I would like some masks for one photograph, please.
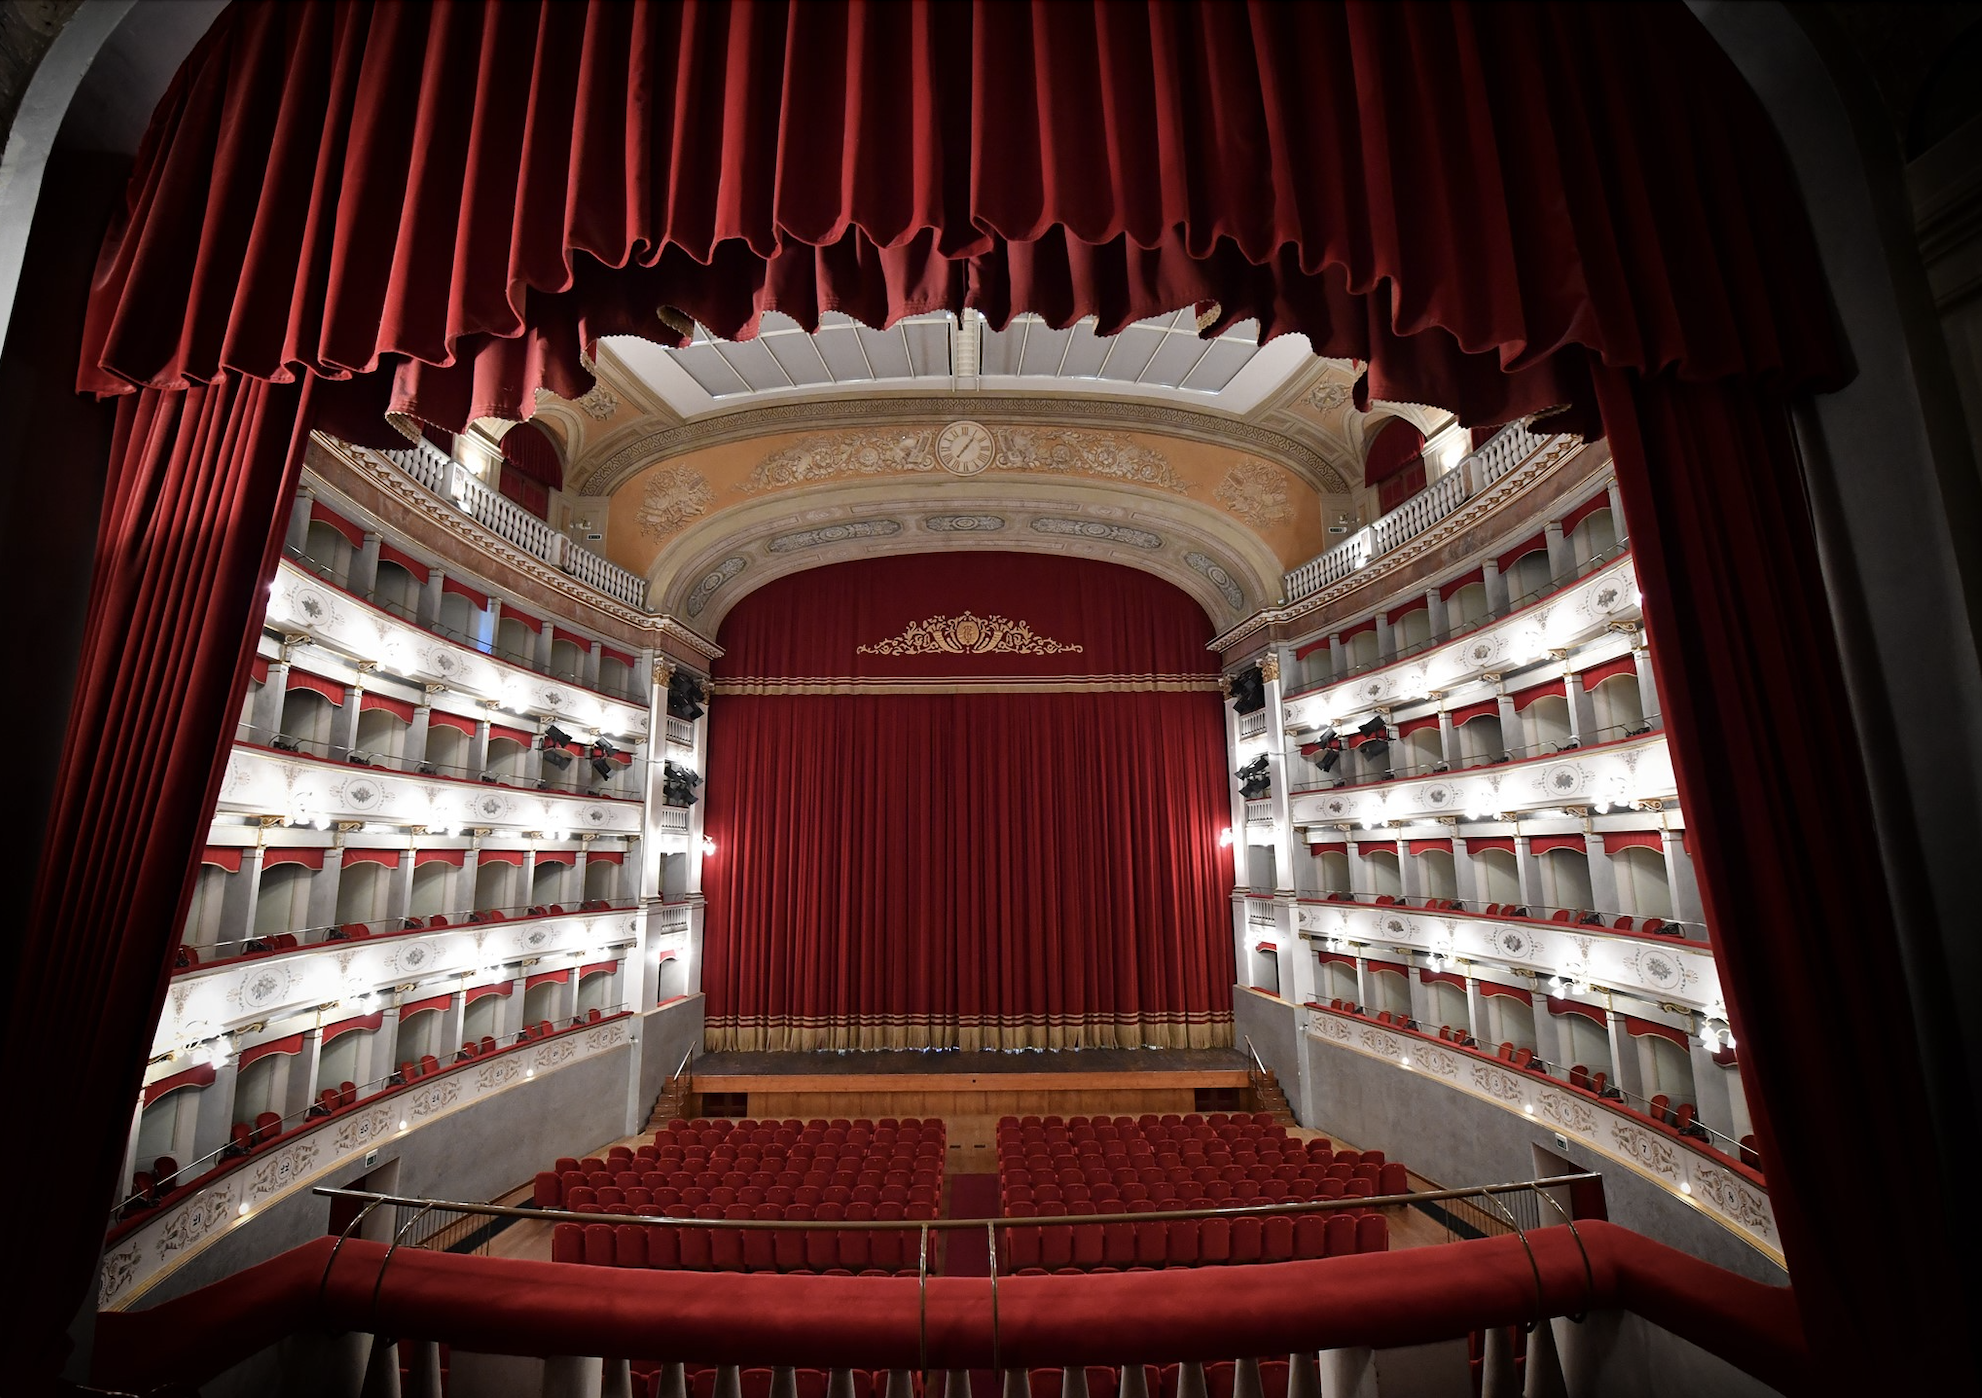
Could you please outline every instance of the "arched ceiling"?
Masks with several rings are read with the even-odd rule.
[[[1407,417],[1431,436],[1452,421],[1438,410],[1385,404],[1369,415],[1354,409],[1355,363],[1316,359],[1298,335],[1257,346],[1246,329],[1206,343],[1183,312],[1101,339],[1086,326],[1060,332],[1022,320],[995,335],[979,321],[925,318],[884,331],[834,323],[814,337],[776,323],[747,347],[706,340],[678,352],[636,339],[608,339],[599,346],[596,388],[575,402],[540,393],[536,419],[559,439],[566,468],[563,527],[650,581],[649,604],[712,636],[735,601],[772,579],[821,564],[875,554],[986,548],[1071,553],[1134,566],[1163,576],[1196,597],[1221,630],[1279,599],[1282,574],[1326,548],[1336,522],[1360,511],[1366,421],[1379,414]]]

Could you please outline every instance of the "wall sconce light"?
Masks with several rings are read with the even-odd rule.
[[[700,844],[701,852],[705,858],[713,857],[717,850],[717,845],[713,838],[705,834],[701,837]]]
[[[1218,842],[1221,847],[1231,847],[1235,841],[1234,832],[1229,826],[1221,830]]]

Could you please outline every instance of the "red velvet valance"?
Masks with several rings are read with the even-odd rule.
[[[444,863],[459,867],[464,866],[466,850],[460,849],[431,848],[422,848],[415,852],[415,863],[416,867],[432,863]]]
[[[1473,854],[1493,850],[1498,850],[1511,853],[1515,850],[1513,836],[1481,836],[1466,838],[1467,852]]]
[[[472,716],[457,714],[437,708],[432,708],[429,717],[429,729],[437,726],[453,728],[470,737],[476,736],[480,722]]]
[[[1494,698],[1464,706],[1450,711],[1451,722],[1456,727],[1476,718],[1487,716],[1498,716],[1500,709],[1498,698]]]
[[[318,693],[335,705],[342,706],[346,698],[346,686],[340,682],[297,668],[292,665],[289,669],[286,684],[287,689],[304,689]]]
[[[1499,996],[1516,999],[1522,1003],[1532,1006],[1533,993],[1528,990],[1485,979],[1476,980],[1478,991],[1484,996]]]
[[[1441,598],[1448,601],[1459,591],[1468,585],[1479,584],[1483,586],[1484,582],[1483,567],[1471,571],[1442,585],[1440,589]]]
[[[1623,1021],[1628,1034],[1633,1037],[1658,1037],[1684,1048],[1689,1047],[1689,1038],[1685,1032],[1675,1027],[1625,1014]]]
[[[1436,712],[1399,722],[1397,726],[1397,733],[1400,739],[1428,729],[1435,730],[1440,727],[1440,719]]]
[[[505,740],[528,748],[535,744],[537,736],[527,731],[506,726],[491,724],[489,731],[489,739],[492,743],[498,740]]]
[[[324,847],[294,847],[270,846],[263,851],[263,870],[284,864],[298,864],[314,870],[320,870],[323,865],[325,851]]]
[[[521,866],[525,861],[529,851],[519,849],[502,849],[482,848],[477,855],[478,865],[505,864]]]
[[[1611,498],[1608,491],[1601,491],[1563,514],[1559,522],[1562,531],[1566,534],[1576,528],[1583,520],[1600,511],[1610,510]],[[1619,534],[1623,534],[1622,521],[1613,521]]]
[[[1556,1016],[1575,1015],[1588,1019],[1600,1025],[1607,1026],[1607,1015],[1604,1009],[1573,1000],[1550,995],[1546,999],[1547,1010]]]
[[[1429,852],[1440,852],[1451,853],[1453,845],[1449,837],[1408,841],[1408,851],[1413,857]]]
[[[1606,680],[1619,675],[1629,675],[1636,677],[1637,665],[1633,652],[1626,653],[1578,673],[1583,688],[1587,691]]]
[[[393,849],[356,847],[346,846],[343,853],[342,867],[348,869],[357,864],[371,863],[396,868],[400,864],[402,851]]]
[[[410,724],[413,718],[414,705],[409,701],[399,699],[367,690],[361,696],[360,711],[382,711],[390,713]]]
[[[1629,848],[1644,848],[1662,853],[1664,846],[1663,833],[1657,830],[1607,831],[1602,835],[1603,847],[1606,854],[1613,854]]]
[[[773,305],[811,327],[828,306],[878,326],[915,311],[973,304],[999,326],[1023,308],[1062,326],[1092,312],[1103,331],[1192,302],[1212,308],[1210,330],[1257,316],[1265,335],[1304,330],[1321,353],[1367,360],[1375,397],[1446,405],[1479,422],[1591,399],[1579,344],[1614,365],[1707,379],[1779,373],[1796,382],[1842,377],[1806,227],[1754,102],[1696,23],[1651,6],[1511,6],[1484,25],[1466,5],[932,6],[901,24],[866,6],[595,4],[238,4],[223,14],[168,93],[91,301],[82,386],[102,390],[209,379],[225,366],[262,378],[307,369],[333,377],[398,365],[395,407],[457,428],[475,416],[527,416],[537,382],[573,398],[590,386],[577,350],[604,332],[686,341],[691,320],[735,338]],[[715,142],[697,137],[732,110],[759,115]],[[1438,201],[1398,172],[1444,171]]]
[[[354,548],[362,547],[364,531],[360,526],[340,516],[318,502],[311,502],[310,521],[323,523],[340,533]]]
[[[544,984],[564,984],[570,979],[570,967],[562,969],[534,974],[527,978],[525,984],[526,991]]]
[[[485,593],[452,576],[444,576],[442,582],[442,593],[460,595],[471,602],[478,610],[487,611],[489,604],[488,598]]]
[[[1510,697],[1516,712],[1523,711],[1537,700],[1544,697],[1566,695],[1565,682],[1559,678],[1520,690]]]
[[[1581,853],[1587,850],[1586,838],[1580,834],[1554,834],[1529,837],[1529,850],[1531,854],[1539,855],[1556,850],[1570,850]]]
[[[451,1003],[451,994],[439,995],[404,1004],[400,1008],[400,1020],[402,1024],[413,1014],[445,1010]]]
[[[509,996],[513,989],[513,981],[500,981],[470,987],[464,993],[464,1005],[473,1003],[482,998],[489,996]]]
[[[303,1050],[303,1037],[300,1033],[282,1038],[267,1041],[242,1050],[239,1059],[239,1067],[244,1069],[261,1058],[279,1054],[300,1054]]]
[[[230,873],[238,873],[241,868],[244,851],[242,847],[216,847],[208,846],[201,852],[200,863],[219,867]]]
[[[616,850],[591,849],[587,852],[581,851],[588,863],[621,863],[624,859],[624,851]]]
[[[1546,537],[1540,533],[1506,550],[1496,560],[1497,568],[1503,575],[1521,558],[1531,553],[1546,551]]]
[[[145,1086],[142,1094],[144,1106],[148,1106],[175,1091],[189,1087],[203,1088],[212,1084],[215,1079],[215,1070],[209,1065],[201,1064],[157,1080]]]
[[[354,1017],[323,1026],[321,1033],[321,1044],[328,1045],[332,1040],[352,1032],[371,1032],[380,1029],[383,1023],[383,1011],[377,1011],[367,1015]]]
[[[428,565],[388,543],[381,543],[380,552],[380,563],[390,562],[405,569],[415,580],[424,585],[428,582],[430,574]]]

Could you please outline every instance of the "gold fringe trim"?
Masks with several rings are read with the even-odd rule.
[[[743,677],[712,682],[712,691],[720,696],[867,694],[892,695],[1003,693],[1056,693],[1092,691],[1114,693],[1161,692],[1219,692],[1221,680],[1215,675],[1098,675],[1094,676],[990,677],[979,679],[893,679]]]
[[[1068,1016],[1027,1020],[968,1020],[904,1017],[827,1021],[711,1019],[705,1027],[705,1047],[710,1051],[788,1052],[834,1050],[921,1049],[1001,1050],[1105,1048],[1222,1048],[1234,1046],[1234,1029],[1231,1014],[1209,1013],[1175,1018],[1085,1018]]]

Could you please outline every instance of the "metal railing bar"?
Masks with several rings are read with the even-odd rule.
[[[1015,1227],[1068,1226],[1319,1213],[1350,1209],[1368,1209],[1495,1196],[1602,1179],[1601,1174],[1589,1173],[1454,1189],[1315,1200],[1274,1202],[1215,1209],[1191,1209],[1107,1214],[919,1220],[782,1220],[686,1218],[674,1216],[595,1213],[470,1203],[374,1194],[366,1191],[319,1186],[311,1192],[323,1197],[373,1200],[405,1207],[437,1207],[458,1212],[537,1219],[541,1221],[753,1231],[900,1231],[945,1232],[986,1226]]]

